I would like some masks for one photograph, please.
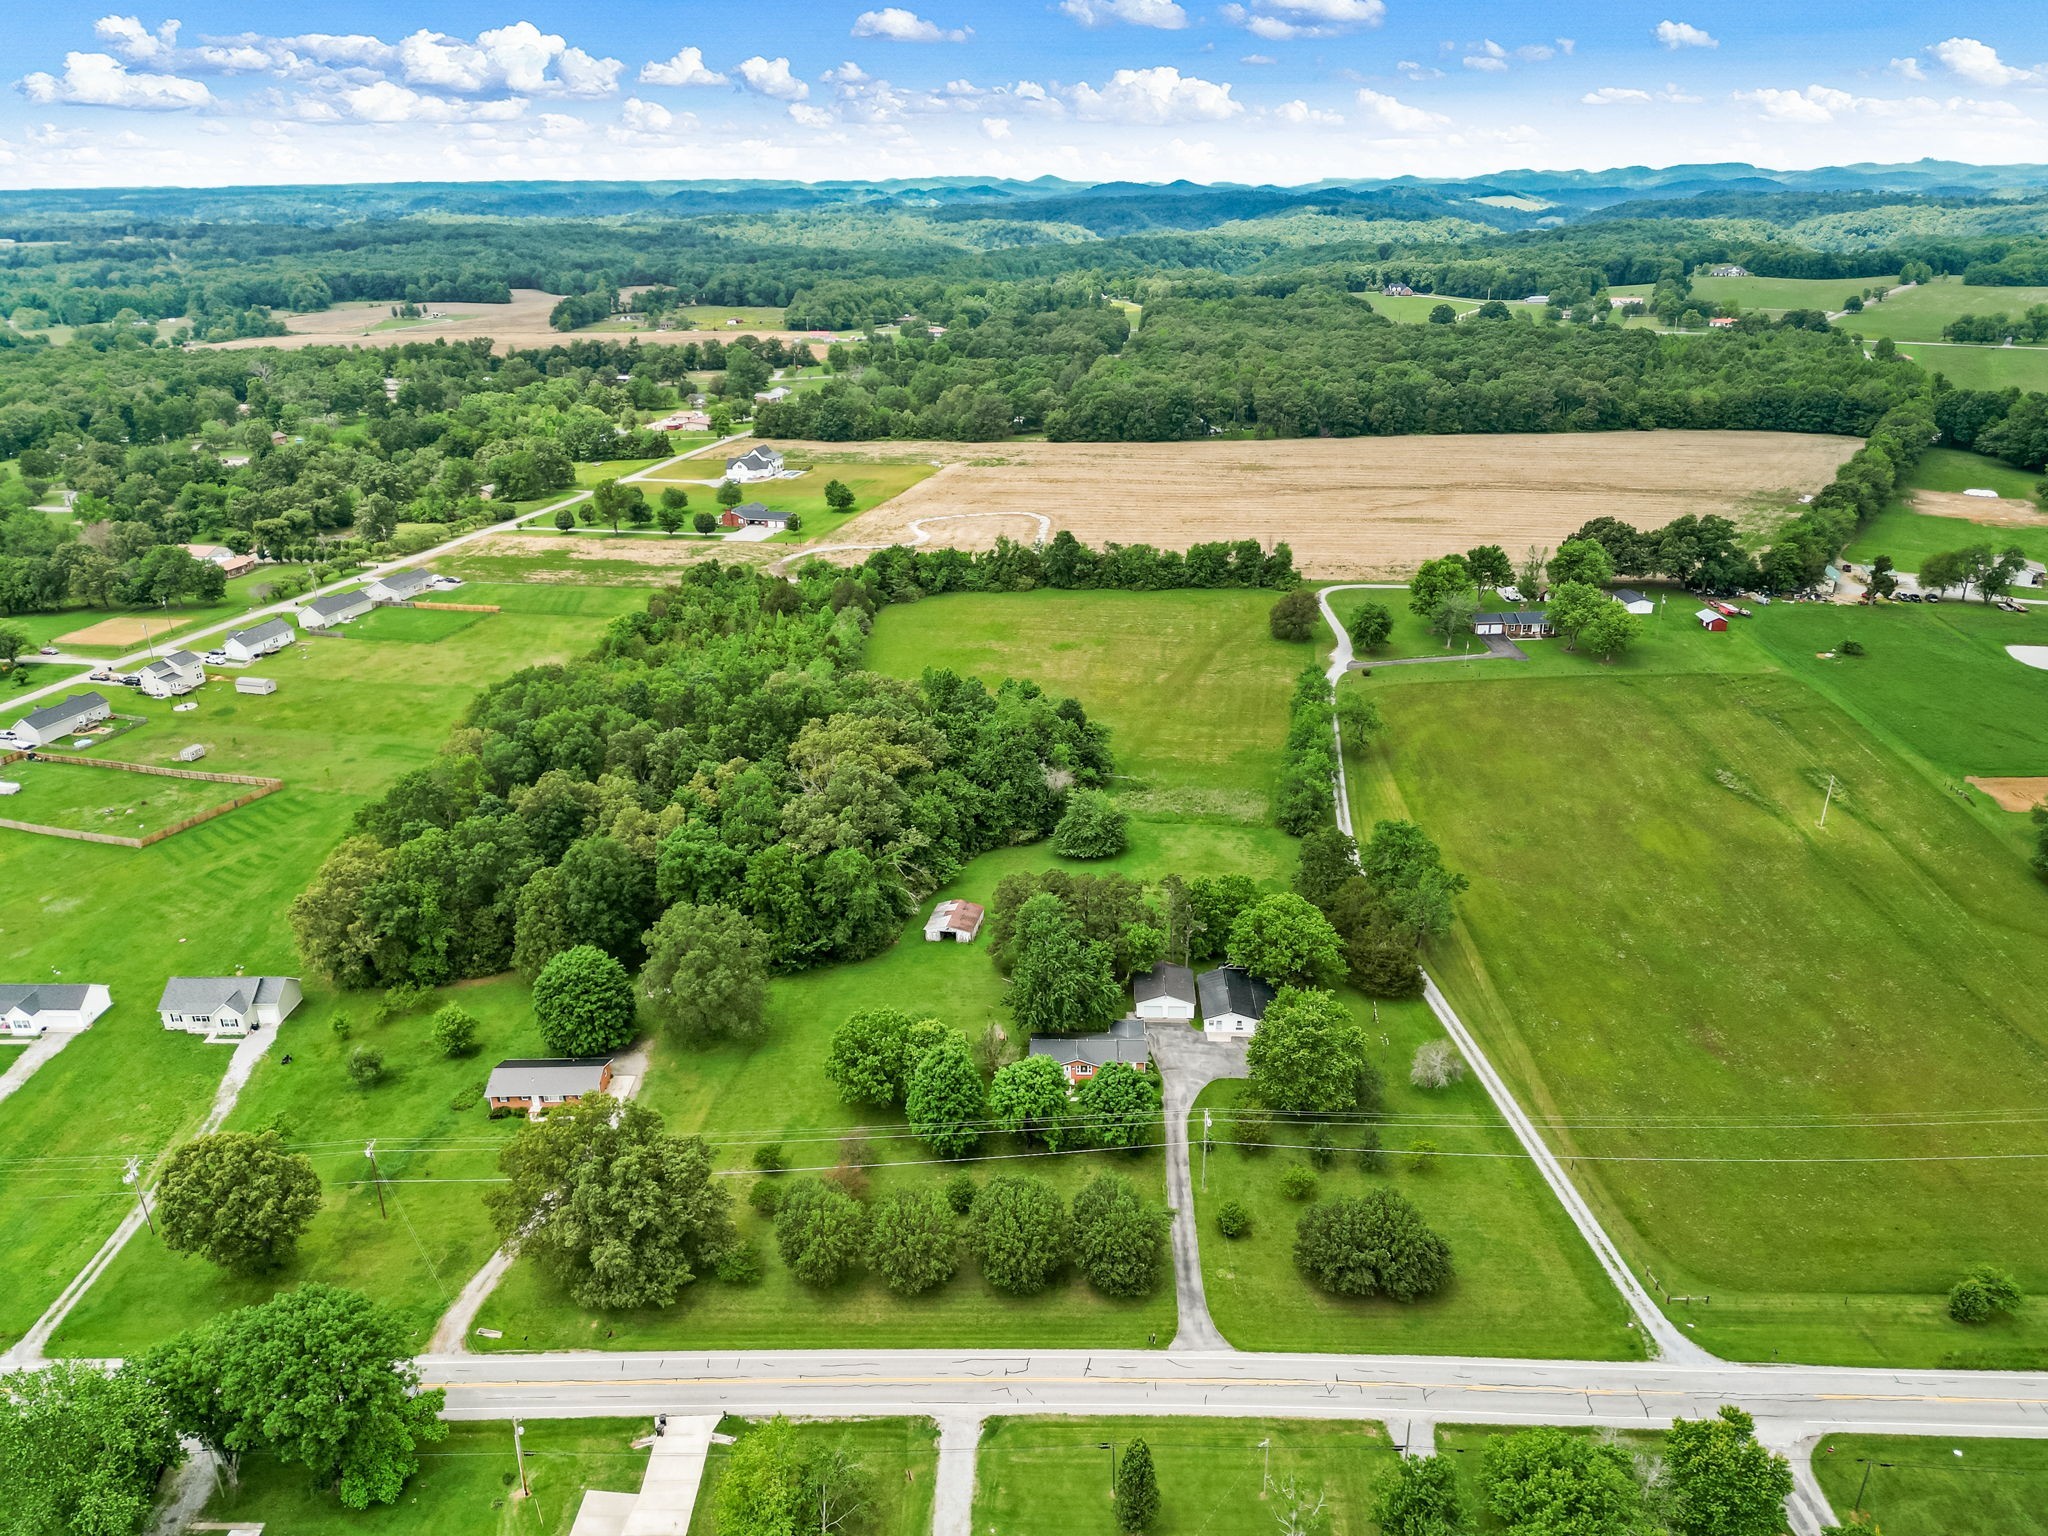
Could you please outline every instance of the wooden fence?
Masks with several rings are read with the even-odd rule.
[[[486,613],[497,613],[501,611],[500,605],[454,603],[415,601],[407,606],[425,610]]]
[[[15,751],[0,758],[0,768],[23,758],[91,768],[118,770],[172,778],[251,786],[252,791],[138,838],[0,818],[0,828],[36,834],[138,849],[148,846],[261,799],[284,787],[282,779],[202,771],[50,753]]]

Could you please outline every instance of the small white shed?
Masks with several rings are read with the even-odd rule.
[[[235,690],[238,694],[253,695],[267,695],[275,692],[277,688],[276,680],[265,677],[243,676],[235,679]]]
[[[182,748],[176,755],[176,760],[180,762],[195,762],[205,757],[207,749],[201,744],[194,743]]]

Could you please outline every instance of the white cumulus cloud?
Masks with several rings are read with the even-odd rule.
[[[993,141],[1009,140],[1012,134],[1012,125],[1009,119],[998,117],[983,117],[980,123],[982,134]]]
[[[768,58],[757,55],[744,60],[736,69],[746,88],[759,94],[785,101],[803,101],[809,97],[809,85],[793,76],[787,57]]]
[[[129,62],[140,63],[169,63],[177,51],[177,38],[181,22],[167,19],[154,33],[135,16],[107,15],[94,23],[94,34]]]
[[[193,109],[213,105],[214,97],[203,82],[169,74],[131,71],[118,59],[101,52],[68,52],[61,76],[37,71],[24,77],[18,86],[29,99],[40,104],[58,103],[156,111]]]
[[[851,34],[856,37],[873,38],[909,43],[964,42],[971,36],[971,28],[947,29],[907,9],[892,6],[861,13],[854,22]]]
[[[2004,63],[1994,48],[1974,38],[1951,37],[1929,50],[1949,71],[1973,83],[1996,88],[2035,78],[2035,72]]]
[[[1297,99],[1285,103],[1273,110],[1273,116],[1290,124],[1304,126],[1339,126],[1345,121],[1341,114],[1311,107],[1305,100]]]
[[[1074,86],[1070,94],[1077,114],[1085,120],[1145,124],[1162,124],[1181,121],[1224,121],[1242,114],[1244,107],[1231,96],[1232,86],[1182,74],[1174,66],[1158,66],[1147,69],[1118,69],[1100,89],[1084,83]]]
[[[1379,126],[1399,133],[1419,133],[1448,126],[1450,120],[1445,116],[1401,102],[1395,97],[1366,88],[1356,92],[1356,103],[1371,115]]]
[[[645,63],[637,76],[641,83],[678,87],[708,87],[727,83],[727,76],[706,66],[701,49],[694,47],[683,47],[669,60]]]
[[[1718,48],[1718,41],[1704,30],[1686,22],[1663,20],[1654,28],[1654,36],[1665,48],[1674,50],[1691,47],[1704,48]]]
[[[1084,26],[1095,27],[1118,22],[1164,30],[1178,30],[1187,27],[1188,19],[1185,9],[1174,0],[1061,0],[1058,9]]]
[[[1916,56],[1892,58],[1887,68],[1893,73],[1907,80],[1919,81],[1926,79],[1925,72]]]
[[[625,127],[636,132],[654,134],[668,130],[674,123],[674,115],[664,106],[630,96],[621,106],[621,120]]]
[[[351,118],[368,123],[449,123],[510,120],[523,114],[527,102],[517,98],[471,102],[420,92],[388,80],[340,91],[337,100],[342,111]]]
[[[1234,3],[1221,6],[1219,13],[1226,21],[1241,26],[1260,38],[1277,41],[1335,36],[1359,26],[1376,26],[1385,16],[1384,0],[1253,0],[1250,6]]]
[[[1650,102],[1653,98],[1647,91],[1630,88],[1605,87],[1587,93],[1581,97],[1582,104],[1591,105],[1641,104]]]

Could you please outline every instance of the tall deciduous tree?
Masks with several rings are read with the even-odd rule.
[[[634,993],[624,969],[615,958],[590,945],[579,945],[556,955],[541,969],[533,987],[533,1003],[542,1038],[550,1050],[562,1056],[587,1057],[612,1052],[631,1042],[636,1029]]]
[[[1076,1097],[1075,1112],[1084,1136],[1095,1145],[1106,1149],[1133,1149],[1158,1143],[1161,1092],[1156,1073],[1125,1062],[1110,1062],[1099,1068],[1081,1087]]]
[[[1395,617],[1385,604],[1375,601],[1365,601],[1355,610],[1347,624],[1347,631],[1356,648],[1373,650],[1384,644],[1391,634]]]
[[[1065,1125],[1070,1106],[1068,1081],[1063,1066],[1048,1056],[1028,1056],[1003,1066],[996,1072],[988,1093],[988,1111],[1003,1131],[1035,1138],[1054,1151],[1067,1141]]]
[[[868,1224],[866,1258],[869,1267],[898,1295],[916,1295],[949,1281],[957,1270],[960,1235],[958,1218],[941,1192],[932,1186],[893,1192],[879,1201],[872,1210]]]
[[[1295,643],[1302,643],[1314,639],[1322,624],[1318,601],[1313,593],[1305,589],[1296,589],[1281,596],[1274,604],[1269,615],[1269,631],[1275,639]]]
[[[1367,1057],[1365,1032],[1341,1001],[1325,990],[1283,988],[1270,1005],[1246,1052],[1251,1094],[1267,1108],[1291,1114],[1325,1114],[1377,1106],[1381,1084]]]
[[[774,1213],[777,1248],[786,1266],[801,1282],[821,1289],[836,1285],[860,1262],[866,1242],[866,1214],[861,1205],[839,1186],[814,1177],[793,1181],[783,1188]]]
[[[620,1308],[667,1305],[710,1262],[731,1246],[730,1195],[711,1178],[710,1151],[701,1139],[669,1136],[659,1113],[644,1106],[593,1093],[575,1105],[558,1107],[545,1120],[524,1126],[498,1160],[507,1181],[486,1196],[501,1234],[542,1265],[583,1307]]]
[[[1592,539],[1571,539],[1563,542],[1548,563],[1548,573],[1552,582],[1557,584],[1580,583],[1599,588],[1612,580],[1615,573],[1614,558],[1602,544]]]
[[[1160,1497],[1153,1461],[1146,1442],[1141,1438],[1135,1438],[1125,1447],[1117,1465],[1113,1494],[1113,1511],[1119,1530],[1130,1536],[1136,1536],[1151,1529],[1159,1513]]]
[[[1058,897],[1044,892],[1026,901],[1017,914],[1013,951],[1015,958],[1006,997],[1020,1031],[1029,1034],[1073,1033],[1104,1023],[1122,1008],[1125,994],[1116,979],[1114,953],[1109,944],[1085,937],[1079,924]]]
[[[767,973],[766,946],[756,925],[726,906],[680,904],[670,907],[644,936],[647,958],[640,975],[640,992],[654,1016],[681,1039],[704,1044],[717,1039],[757,1040],[766,1029]]]
[[[1068,1259],[1072,1244],[1072,1224],[1058,1192],[1043,1180],[1017,1174],[1001,1174],[991,1179],[974,1200],[970,1243],[985,1278],[992,1287],[1017,1296],[1042,1291]]]
[[[939,1157],[959,1157],[975,1149],[982,1137],[986,1112],[986,1085],[965,1039],[956,1031],[946,1030],[935,1044],[921,1053],[912,1070],[905,1108],[912,1131]]]
[[[1107,796],[1098,792],[1077,790],[1069,794],[1067,806],[1053,834],[1053,850],[1063,857],[1084,860],[1114,858],[1126,851],[1129,814]]]
[[[835,1030],[824,1071],[845,1103],[883,1107],[899,1104],[907,1091],[911,1063],[908,1058],[908,1037],[913,1020],[900,1010],[886,1008],[857,1011]]]
[[[1638,1530],[1643,1501],[1628,1452],[1619,1446],[1546,1426],[1494,1437],[1483,1452],[1481,1477],[1487,1508],[1509,1531],[1539,1536],[1632,1536]]]
[[[1396,1191],[1376,1188],[1363,1195],[1320,1202],[1303,1215],[1298,1224],[1294,1256],[1298,1267],[1322,1288],[1343,1295],[1363,1296],[1384,1295],[1399,1301],[1412,1301],[1435,1293],[1451,1280],[1453,1269],[1449,1246],[1427,1226],[1413,1206]]]
[[[1115,1173],[1098,1174],[1074,1199],[1072,1211],[1075,1258],[1093,1286],[1106,1295],[1129,1298],[1148,1294],[1154,1287],[1167,1246],[1169,1218],[1165,1209],[1147,1204],[1129,1180]]]
[[[1581,582],[1563,581],[1552,590],[1546,612],[1549,623],[1555,630],[1567,637],[1567,649],[1575,649],[1579,635],[1606,611],[1617,607],[1606,593],[1596,587]]]
[[[1674,1536],[1779,1536],[1785,1528],[1785,1501],[1793,1489],[1793,1477],[1788,1461],[1756,1442],[1753,1417],[1737,1408],[1724,1405],[1713,1419],[1675,1421],[1665,1441],[1665,1459],[1672,1502],[1671,1527]]]
[[[1448,1457],[1440,1455],[1402,1457],[1380,1488],[1373,1513],[1382,1536],[1458,1536],[1466,1529],[1457,1490],[1457,1480]]]
[[[1228,949],[1229,961],[1256,976],[1278,984],[1332,981],[1342,972],[1341,940],[1327,918],[1299,894],[1281,893],[1265,896],[1238,916],[1231,929]]]
[[[156,1211],[165,1245],[174,1252],[195,1253],[232,1272],[248,1274],[277,1269],[292,1260],[298,1238],[321,1207],[320,1181],[309,1158],[286,1151],[275,1130],[256,1134],[224,1132],[198,1137],[177,1149],[166,1162],[156,1190]]]
[[[0,1379],[0,1530],[19,1536],[129,1536],[149,1522],[159,1475],[181,1457],[165,1399],[143,1371],[130,1366],[112,1374],[84,1364],[58,1362],[39,1370],[15,1372]]]
[[[1453,594],[1470,593],[1474,587],[1472,572],[1463,556],[1452,554],[1423,561],[1409,584],[1410,608],[1416,614],[1426,619],[1433,617],[1444,601]]]

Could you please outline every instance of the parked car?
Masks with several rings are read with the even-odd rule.
[[[1930,603],[1938,603],[1942,601],[1942,597],[1940,593],[1936,592],[1928,592],[1923,595],[1923,600]]]
[[[89,680],[97,682],[111,682],[115,680],[115,675],[110,668],[102,667],[93,671],[89,675]]]
[[[131,687],[139,687],[141,679],[140,673],[119,674],[114,680],[122,686]]]
[[[202,659],[205,665],[218,666],[226,666],[230,659],[225,651],[216,650],[205,653]]]
[[[39,648],[39,654],[47,656],[52,656],[60,654],[58,647],[51,645],[45,645]]]

